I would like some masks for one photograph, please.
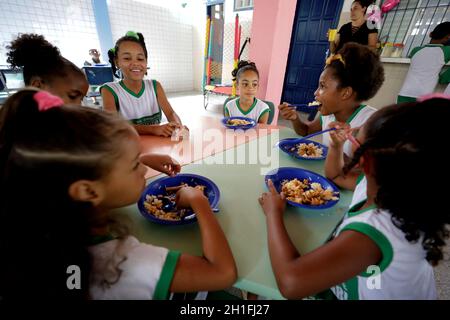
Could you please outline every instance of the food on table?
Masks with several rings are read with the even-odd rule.
[[[287,200],[301,204],[314,206],[326,204],[329,201],[340,200],[337,196],[339,192],[335,192],[330,188],[324,189],[320,183],[312,182],[312,183],[307,179],[300,180],[296,178],[291,180],[284,180],[282,183],[282,191],[285,195]]]

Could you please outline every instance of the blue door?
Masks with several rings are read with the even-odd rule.
[[[282,102],[295,103],[295,104],[306,103],[314,101],[314,93],[317,87],[319,77],[324,67],[327,52],[329,45],[327,34],[328,29],[336,28],[343,5],[343,0],[298,0],[287,66],[282,97]]]

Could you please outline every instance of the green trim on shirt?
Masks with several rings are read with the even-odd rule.
[[[323,127],[323,117],[321,114],[319,118],[320,120],[321,127]]]
[[[440,74],[439,79],[439,83],[442,84],[446,84],[450,83],[450,68]]]
[[[367,201],[367,199],[365,199],[357,203],[350,208],[348,212],[348,217],[353,217],[368,211],[376,208],[376,205],[374,204],[364,209],[360,210],[360,209]]]
[[[442,49],[444,53],[444,57],[445,63],[448,63],[450,60],[450,46],[442,46]]]
[[[240,99],[239,97],[236,101],[236,104],[238,108],[242,114],[246,115],[252,111],[256,105],[257,104],[257,100],[255,97],[254,100],[253,104],[250,107],[246,112],[243,111],[240,105]]]
[[[367,236],[374,241],[381,251],[382,255],[382,259],[378,264],[382,273],[389,266],[392,261],[394,255],[392,245],[384,234],[372,226],[366,223],[360,222],[352,222],[345,226],[340,232],[340,233],[346,230],[350,230],[359,232]],[[360,276],[365,277],[369,277],[373,275],[365,271],[360,274]]]
[[[156,80],[152,80],[154,90],[156,98],[158,98],[157,89],[157,82]]]
[[[160,277],[156,285],[155,290],[153,296],[153,300],[164,300],[168,299],[170,286],[172,281],[177,264],[179,258],[181,253],[177,251],[169,251],[166,257],[161,273]]]
[[[270,113],[270,109],[265,109],[260,115],[257,120],[258,123],[260,119],[260,118],[267,113]]]
[[[159,112],[154,114],[150,116],[147,116],[137,119],[128,120],[133,124],[136,125],[156,125],[161,123],[162,115],[160,110]]]
[[[401,103],[405,103],[416,102],[417,100],[417,98],[405,96],[398,95],[397,100],[397,104]]]
[[[422,49],[424,48],[422,47],[416,47],[413,49],[412,50],[409,56],[410,59],[418,52]]]
[[[126,86],[122,79],[119,83],[120,86],[131,95],[137,98],[140,98],[144,92],[145,90],[145,84],[143,80],[142,81],[142,85],[140,90],[137,94],[127,87]]]
[[[357,115],[362,109],[366,107],[366,105],[360,105],[347,120],[346,123],[349,124],[350,124],[350,123]]]
[[[113,95],[115,102],[116,110],[119,111],[120,111],[120,108],[119,101],[118,97],[116,93],[112,88],[105,84],[106,85],[101,86],[100,88],[100,92],[101,94],[101,90],[105,88],[106,89]]]
[[[362,181],[365,176],[364,173],[362,173],[357,177],[356,184],[357,185]]]

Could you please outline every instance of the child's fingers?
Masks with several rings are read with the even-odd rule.
[[[271,179],[268,180],[268,185],[269,189],[272,194],[277,195],[278,193],[278,192],[275,187]]]

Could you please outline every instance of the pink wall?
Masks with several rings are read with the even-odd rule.
[[[250,51],[250,60],[256,63],[260,74],[260,88],[258,93],[258,97],[265,100],[272,101],[276,106],[280,103],[289,51],[297,0],[254,0],[253,22],[252,25]],[[278,109],[276,111],[273,123],[276,123],[278,116]]]

